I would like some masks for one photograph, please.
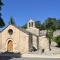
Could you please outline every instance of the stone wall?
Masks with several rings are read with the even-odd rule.
[[[33,34],[34,34],[38,36],[39,36],[39,29],[31,27],[32,28],[26,29],[26,30]]]
[[[44,36],[40,36],[39,39],[39,49],[43,49],[48,50],[49,48],[49,43],[48,39]]]
[[[60,30],[56,30],[55,32],[54,30],[53,37],[56,37],[60,35]]]
[[[37,36],[32,35],[34,36],[32,36],[33,42],[33,48],[34,46],[37,50]]]
[[[28,35],[25,33],[21,31],[20,32],[20,46],[19,44],[20,52],[23,53],[28,53],[29,49],[29,35]]]

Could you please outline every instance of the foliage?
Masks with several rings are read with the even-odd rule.
[[[53,30],[49,30],[49,32],[47,32],[49,40],[50,39],[52,39],[53,35]]]
[[[60,45],[60,35],[54,38],[56,39],[54,40],[58,45],[59,47]]]
[[[58,29],[60,29],[60,19],[57,20],[58,24],[56,25],[58,25]]]
[[[44,24],[45,24],[46,29],[48,29],[51,30],[49,29],[56,30],[58,28],[57,25],[58,24],[56,18],[48,18],[46,19]]]
[[[41,29],[41,22],[40,21],[36,21],[35,23],[35,27],[39,29]]]
[[[11,16],[9,23],[9,24],[16,25],[14,20]]]
[[[40,29],[41,30],[45,30],[45,27],[44,23],[42,23]]]
[[[0,0],[0,9],[1,11],[1,6],[3,6],[4,5],[2,1],[3,0]]]
[[[0,16],[0,27],[1,29],[4,25],[5,27],[5,24],[2,18]]]
[[[49,38],[49,42],[51,45],[51,39],[53,39],[53,30],[47,30],[46,37]]]
[[[51,41],[53,38],[53,30],[51,29],[49,30],[47,30],[46,37],[48,38],[49,42],[49,50],[51,50],[50,45],[51,45]]]
[[[27,29],[27,22],[26,24],[22,26],[22,28]]]
[[[1,11],[2,10],[1,7],[5,4],[3,4],[2,0],[0,0],[0,29],[1,28],[5,26],[5,22],[3,20],[1,16],[2,16]]]

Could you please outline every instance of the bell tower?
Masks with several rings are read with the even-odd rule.
[[[35,23],[31,18],[27,24],[27,29],[26,30],[33,34],[37,35],[38,37],[39,35],[39,29],[35,27]]]
[[[31,18],[27,24],[27,28],[34,28],[35,27],[35,23]]]

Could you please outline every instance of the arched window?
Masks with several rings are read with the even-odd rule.
[[[29,22],[29,27],[33,27],[33,22]]]
[[[31,22],[31,27],[33,27],[33,22]]]
[[[29,21],[29,28],[31,26]]]

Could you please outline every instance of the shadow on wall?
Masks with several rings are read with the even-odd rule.
[[[32,51],[37,51],[37,50],[33,45],[32,47]]]
[[[21,54],[20,53],[16,53],[5,51],[7,52],[1,53],[0,54],[0,60],[7,60],[15,58],[21,58]]]

